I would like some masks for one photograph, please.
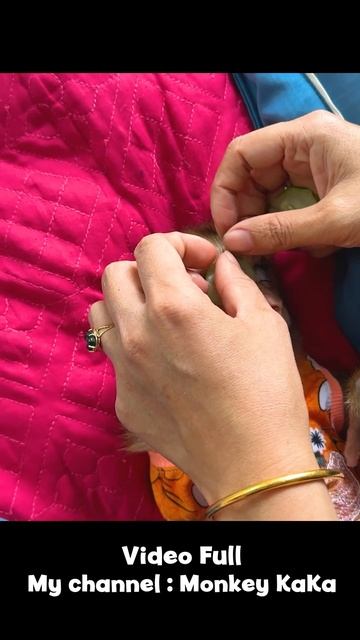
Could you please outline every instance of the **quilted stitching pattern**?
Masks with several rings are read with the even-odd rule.
[[[209,186],[228,141],[251,128],[245,111],[226,74],[1,74],[0,79],[0,211],[1,287],[0,310],[1,345],[0,362],[0,516],[11,519],[156,519],[160,517],[153,502],[148,477],[147,456],[126,456],[121,450],[121,439],[114,411],[114,377],[110,366],[101,354],[86,354],[82,334],[86,328],[89,305],[100,298],[100,276],[105,265],[111,261],[131,258],[134,247],[144,234],[194,225],[209,217]]]

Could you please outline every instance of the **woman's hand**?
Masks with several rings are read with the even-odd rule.
[[[163,454],[190,475],[209,503],[250,483],[278,475],[317,467],[310,445],[307,408],[286,322],[270,306],[255,284],[242,272],[235,259],[228,253],[217,256],[216,249],[203,238],[180,233],[147,235],[140,243],[135,252],[136,262],[119,262],[111,264],[105,269],[103,280],[104,301],[91,306],[90,323],[96,327],[113,322],[116,328],[103,335],[102,344],[115,369],[117,385],[116,413],[123,425],[151,448]],[[216,259],[215,281],[225,312],[216,307],[190,277],[186,269],[206,269]]]
[[[219,234],[224,236],[224,244],[230,251],[260,255],[271,254],[279,250],[304,247],[311,249],[315,255],[324,255],[339,247],[351,247],[360,246],[360,127],[344,121],[328,112],[318,111],[292,121],[272,125],[237,138],[231,142],[219,167],[212,186],[211,201],[212,214]],[[289,181],[296,186],[309,188],[319,195],[320,201],[312,206],[294,211],[266,214],[268,194],[276,192]]]

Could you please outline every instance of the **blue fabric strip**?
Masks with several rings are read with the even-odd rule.
[[[257,128],[283,121],[287,121],[301,116],[318,109],[326,109],[327,107],[321,96],[317,92],[304,74],[296,73],[275,74],[269,73],[255,73],[241,74],[235,73],[233,76],[236,84],[245,102],[254,125]]]

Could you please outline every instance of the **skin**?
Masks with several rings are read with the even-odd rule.
[[[264,255],[298,247],[307,248],[314,256],[323,257],[341,248],[360,247],[360,127],[347,122],[328,112],[318,111],[289,122],[276,124],[235,139],[231,142],[217,171],[211,190],[211,206],[214,223],[226,249],[246,255]],[[319,195],[320,199],[315,205],[294,211],[265,214],[269,197],[289,181],[295,186],[308,188]],[[359,371],[350,379],[348,399],[349,411],[349,425],[345,450],[345,456],[349,466],[356,466],[360,455],[360,422]]]
[[[115,368],[117,384],[116,413],[123,425],[153,449],[160,452],[191,476],[209,503],[261,479],[316,468],[309,438],[307,410],[286,322],[269,304],[254,282],[242,272],[236,260],[227,252],[219,256],[213,246],[202,238],[185,234],[173,233],[146,236],[135,250],[136,262],[119,262],[108,265],[103,276],[104,301],[93,305],[89,319],[93,327],[114,322],[115,328],[103,336],[102,343]],[[335,515],[324,484],[320,482],[281,490],[247,500],[226,510],[226,519],[333,519]],[[224,310],[216,307],[188,274],[187,268],[205,270],[216,259],[215,282]]]
[[[211,207],[215,225],[227,248],[231,251],[256,255],[272,254],[280,250],[305,246],[318,255],[324,255],[340,247],[360,247],[360,127],[346,122],[327,112],[317,111],[295,120],[270,126],[235,139],[230,144],[218,169],[211,189]],[[278,190],[289,180],[294,186],[307,187],[319,195],[320,201],[313,206],[294,211],[265,214],[268,195]]]
[[[113,322],[116,327],[102,337],[103,348],[114,365],[117,384],[116,412],[119,419],[132,433],[171,460],[189,474],[210,503],[254,482],[279,475],[316,468],[308,433],[308,415],[286,323],[227,252],[218,257],[215,248],[203,238],[178,233],[150,235],[141,241],[135,251],[136,262],[116,262],[105,269],[102,281],[104,300],[92,306],[89,318],[92,327]],[[211,201],[214,223],[228,250],[262,255],[293,247],[307,247],[322,255],[339,247],[360,246],[360,129],[328,114],[316,113],[300,119],[251,133],[232,142],[217,173],[212,190]],[[336,519],[324,482],[319,481],[257,496],[220,512],[218,519],[287,520]],[[308,209],[265,215],[267,194],[277,191],[289,179],[294,185],[308,187],[317,192],[322,200]],[[211,304],[200,276],[190,272],[206,270],[215,259],[215,285],[225,311]]]

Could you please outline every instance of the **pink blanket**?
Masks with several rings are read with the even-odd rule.
[[[103,354],[87,354],[83,339],[89,305],[100,298],[100,276],[105,265],[111,261],[131,258],[134,247],[143,235],[193,225],[209,217],[209,186],[228,142],[235,136],[251,129],[246,112],[226,74],[130,74],[1,74],[0,79],[0,241],[1,245],[0,352],[0,516],[13,520],[160,519],[152,498],[146,456],[127,456],[122,451],[118,425],[114,412],[114,376]]]

